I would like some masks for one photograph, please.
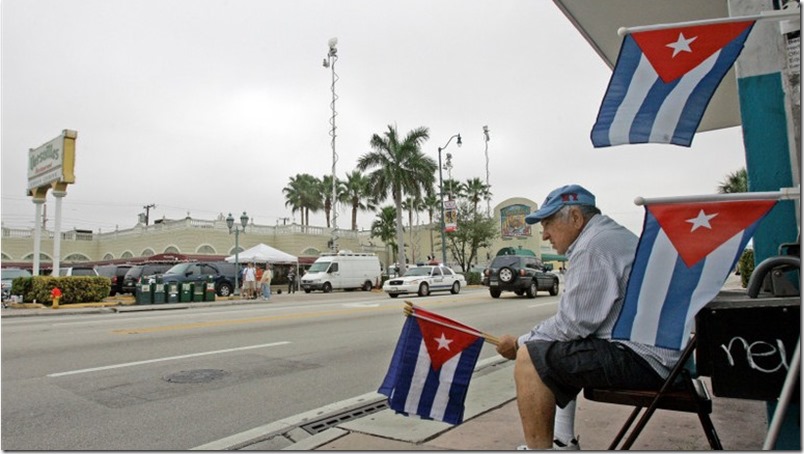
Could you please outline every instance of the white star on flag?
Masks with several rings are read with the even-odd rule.
[[[693,232],[697,229],[701,227],[707,228],[711,230],[712,228],[709,222],[710,220],[718,215],[718,213],[708,215],[702,210],[700,210],[698,215],[694,218],[687,219],[686,221],[692,224],[691,232]]]
[[[697,39],[697,36],[688,39],[684,37],[683,33],[679,33],[679,36],[677,41],[666,45],[666,46],[674,49],[672,57],[674,57],[679,53],[683,51],[692,53],[692,51],[689,45],[691,43]]]
[[[449,339],[446,338],[444,333],[442,333],[440,338],[435,338],[435,339],[438,343],[439,344],[438,349],[439,350],[443,348],[449,350],[450,350],[449,345],[449,344],[453,342],[453,340]]]

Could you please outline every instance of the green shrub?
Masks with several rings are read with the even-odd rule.
[[[482,281],[481,282],[482,277],[480,272],[472,271],[469,272],[464,274],[468,285],[480,285]]]
[[[751,249],[746,249],[741,256],[738,262],[738,269],[740,274],[742,287],[746,289],[752,273],[753,273],[755,264],[754,261],[754,251]]]
[[[68,304],[92,302],[98,302],[109,296],[111,283],[110,278],[99,276],[72,276],[66,277],[37,276],[29,278],[31,282],[23,294],[25,303],[36,301],[43,304],[52,304],[51,291],[57,287],[61,290],[62,294],[59,304]]]

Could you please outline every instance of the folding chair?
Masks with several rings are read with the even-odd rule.
[[[693,378],[688,365],[695,347],[696,341],[694,334],[683,351],[680,359],[658,391],[621,389],[584,388],[584,396],[587,400],[608,403],[633,406],[635,407],[631,414],[608,448],[614,451],[642,410],[647,408],[620,449],[629,450],[655,411],[659,409],[692,413],[697,413],[705,434],[712,449],[719,450],[723,448],[714,426],[709,416],[712,411],[711,396],[704,382],[697,378]],[[677,385],[680,376],[681,386]]]

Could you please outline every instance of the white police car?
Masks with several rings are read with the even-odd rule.
[[[449,291],[453,294],[458,294],[462,287],[466,285],[466,281],[463,275],[456,273],[448,267],[441,265],[427,265],[409,268],[403,276],[392,278],[386,281],[383,286],[383,290],[388,293],[391,298],[395,298],[402,294],[409,294],[416,293],[420,296],[426,296],[435,291]]]

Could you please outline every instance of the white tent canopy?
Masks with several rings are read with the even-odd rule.
[[[285,264],[298,264],[298,257],[289,254],[261,243],[243,251],[238,254],[238,261],[241,263],[253,262],[258,263]],[[235,255],[231,255],[224,260],[231,263],[235,262]]]

